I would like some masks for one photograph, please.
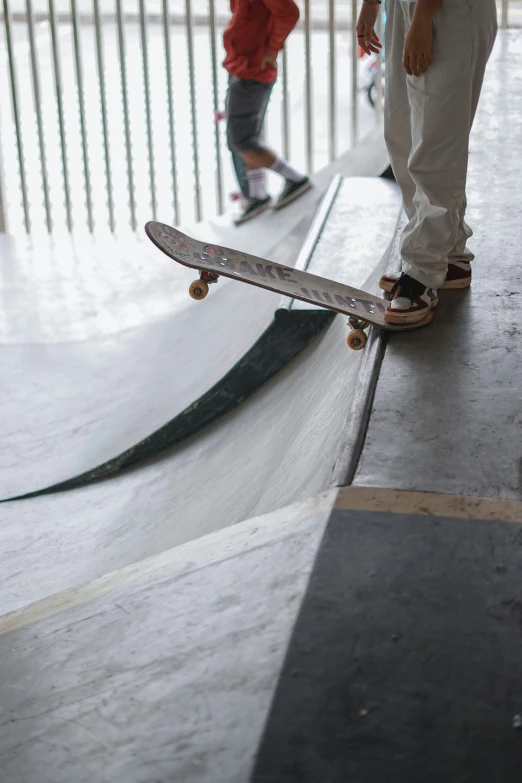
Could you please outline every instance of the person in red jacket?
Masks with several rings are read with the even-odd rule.
[[[262,127],[271,92],[277,77],[277,57],[286,39],[297,23],[300,14],[294,0],[231,0],[232,18],[224,34],[226,57],[223,64],[229,75],[229,85],[226,104],[227,132],[227,142],[232,153],[239,184],[245,198],[245,209],[235,223],[240,224],[269,208],[271,199],[266,190],[265,169],[269,168],[282,176],[286,182],[274,207],[279,209],[312,187],[309,178],[292,167],[284,160],[265,147],[261,140]]]

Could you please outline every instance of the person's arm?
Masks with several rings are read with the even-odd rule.
[[[412,22],[404,43],[403,62],[405,69],[410,76],[421,76],[428,69],[432,62],[433,28],[433,19],[441,4],[442,0],[417,0]]]
[[[414,18],[419,17],[432,21],[441,4],[442,0],[417,0],[416,7],[414,14]]]
[[[294,0],[263,0],[264,5],[266,6],[274,18],[274,24],[268,41],[266,47],[266,54],[276,58],[278,54],[283,47],[286,39],[295,27],[299,18],[299,10]]]
[[[382,0],[363,0],[360,11],[356,28],[357,40],[357,45],[367,54],[378,53],[383,48],[375,30],[375,26],[379,13]]]

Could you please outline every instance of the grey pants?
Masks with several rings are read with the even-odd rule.
[[[232,155],[232,159],[238,183],[243,195],[248,198],[248,181],[245,165],[239,152],[262,148],[261,139],[264,119],[273,86],[273,82],[267,84],[253,80],[242,80],[230,76],[226,104],[227,132],[227,142]]]

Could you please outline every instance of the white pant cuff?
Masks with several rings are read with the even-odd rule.
[[[428,275],[410,264],[403,262],[402,267],[403,273],[407,274],[428,288],[437,289],[442,285],[446,277],[446,272],[434,275]]]

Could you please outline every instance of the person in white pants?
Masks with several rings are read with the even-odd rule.
[[[394,175],[401,189],[404,208],[408,221],[401,238],[402,275],[384,275],[379,282],[382,289],[392,292],[384,318],[393,323],[413,323],[424,319],[428,311],[438,303],[438,288],[464,288],[470,285],[472,254],[465,244],[472,233],[465,221],[469,138],[480,95],[485,70],[497,33],[496,0],[418,0],[412,3],[401,0],[386,0],[387,14],[385,44],[386,71],[385,92],[385,138]],[[378,52],[381,47],[375,28],[381,2],[377,0],[363,0],[357,27],[357,41],[365,53]]]

